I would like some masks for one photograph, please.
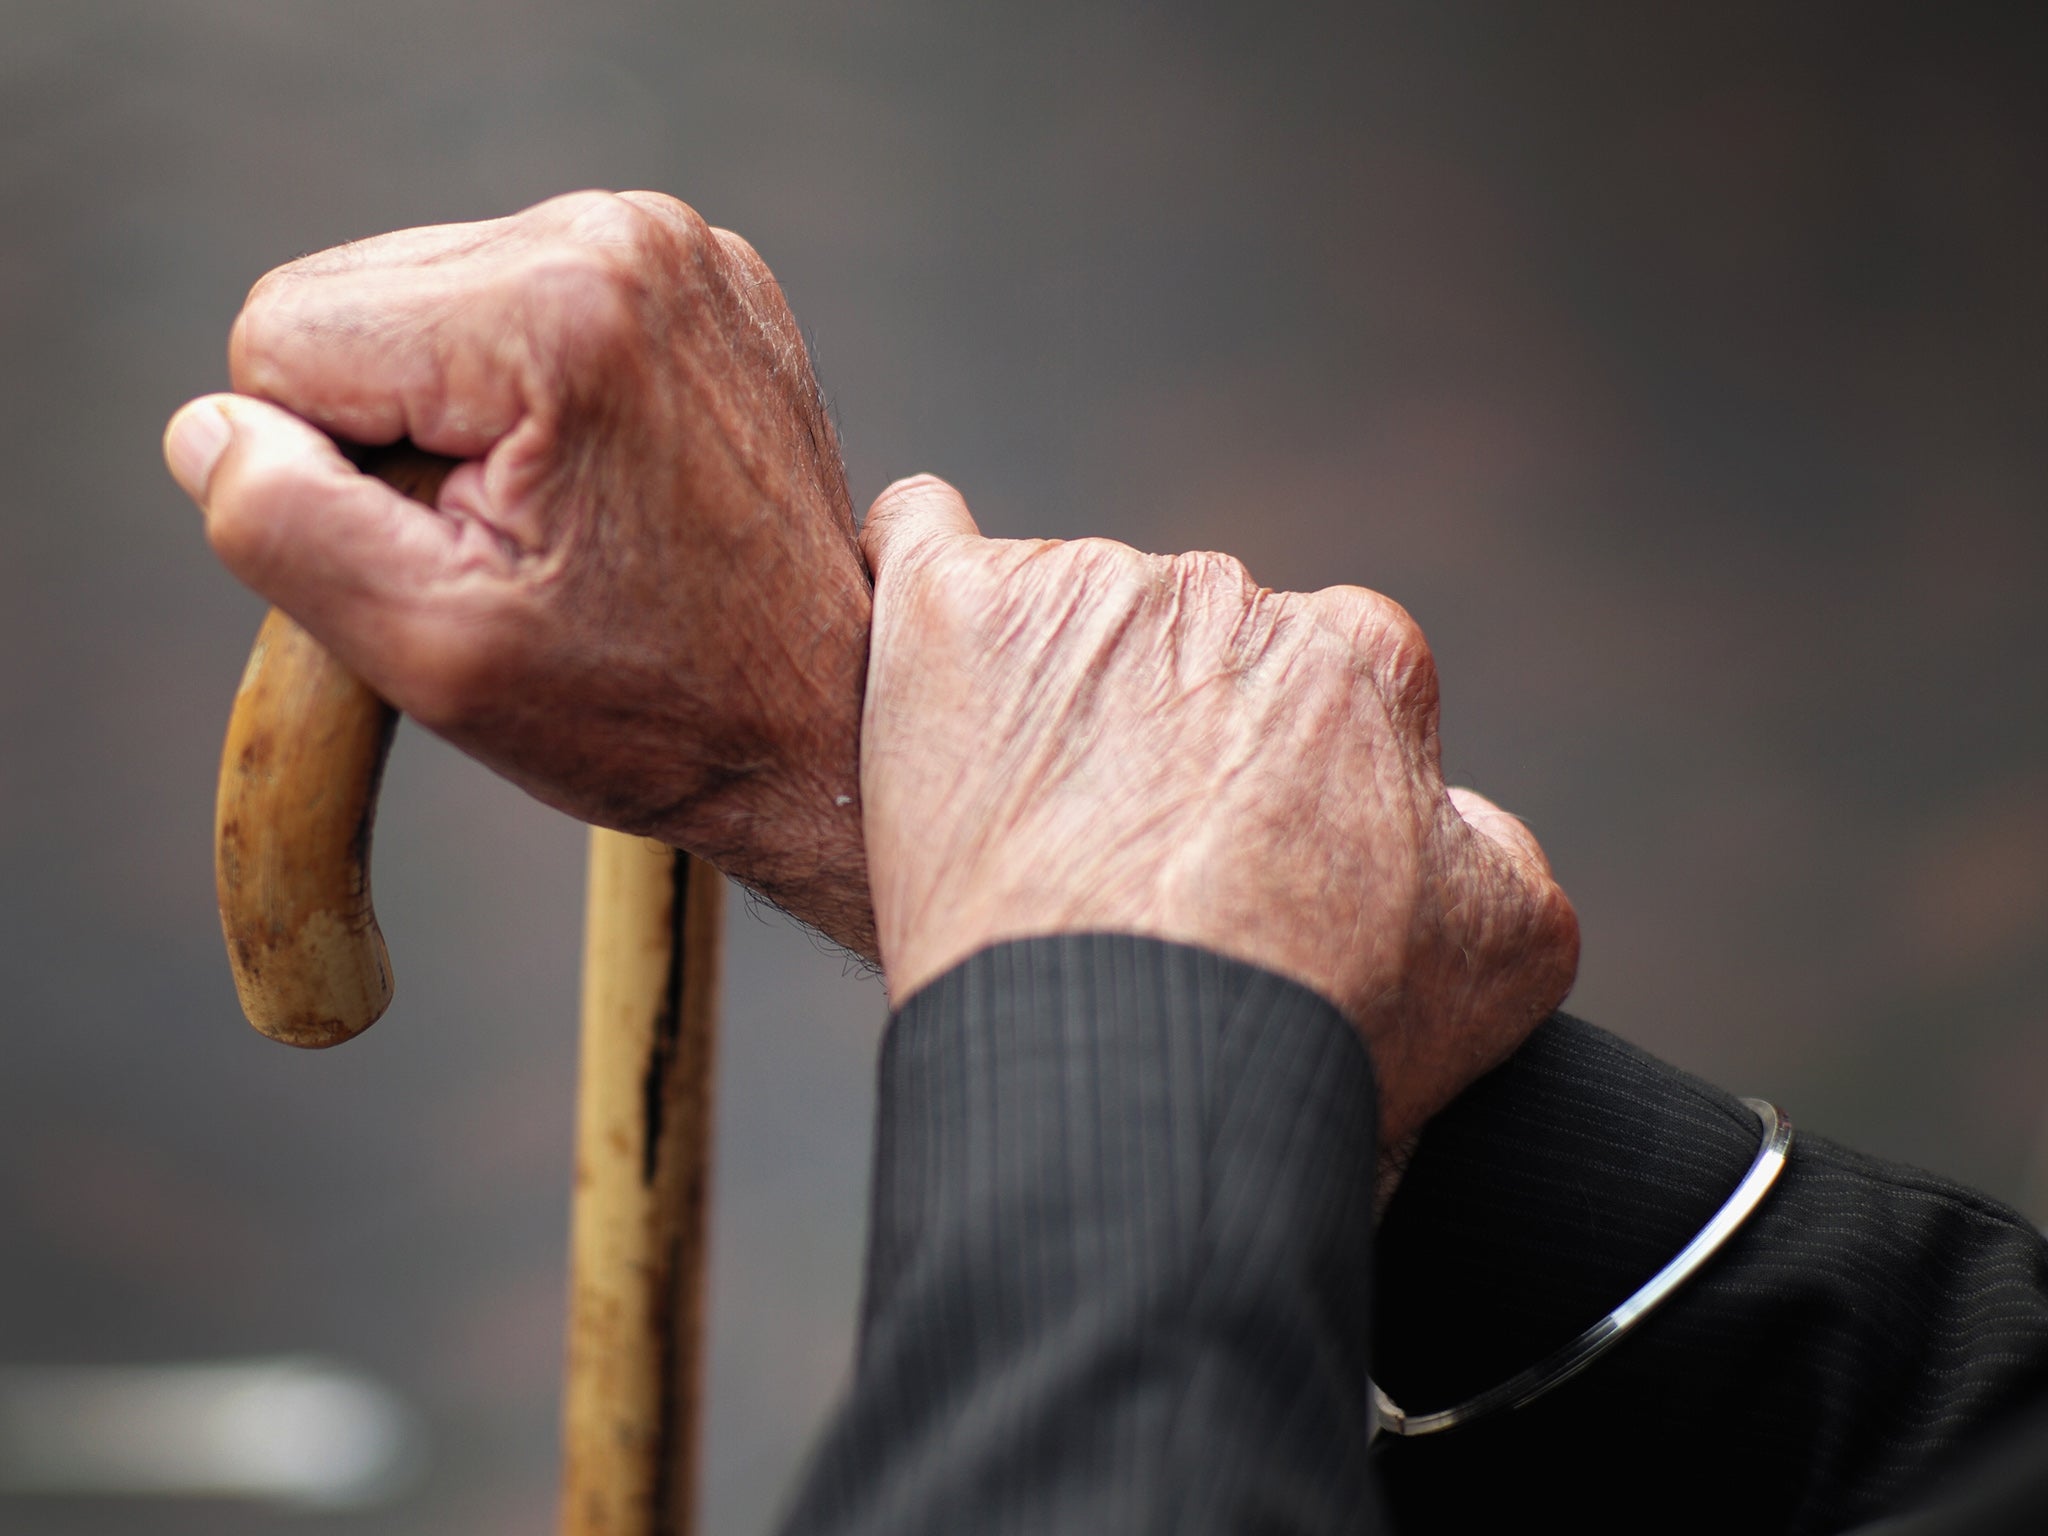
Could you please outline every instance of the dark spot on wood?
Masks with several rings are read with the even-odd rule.
[[[643,1081],[643,1112],[642,1185],[652,1187],[659,1165],[662,1137],[666,1130],[667,1084],[676,1063],[682,1019],[684,932],[687,915],[689,859],[679,853],[672,856],[668,965],[660,1007],[654,1019],[647,1066]]]

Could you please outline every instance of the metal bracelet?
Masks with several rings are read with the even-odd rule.
[[[1784,1166],[1793,1135],[1791,1122],[1766,1100],[1747,1098],[1742,1100],[1762,1121],[1762,1138],[1753,1163],[1725,1204],[1686,1246],[1639,1290],[1584,1332],[1540,1362],[1492,1388],[1450,1408],[1425,1414],[1407,1414],[1374,1383],[1375,1430],[1405,1438],[1436,1433],[1500,1412],[1523,1407],[1579,1373],[1626,1335],[1638,1322],[1691,1278],[1754,1212]]]

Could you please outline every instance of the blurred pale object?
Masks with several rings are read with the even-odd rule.
[[[414,1480],[423,1459],[418,1418],[392,1391],[358,1372],[316,1358],[280,1357],[241,1361],[151,1365],[0,1367],[0,1494],[240,1498],[316,1507],[363,1506],[387,1502]]]

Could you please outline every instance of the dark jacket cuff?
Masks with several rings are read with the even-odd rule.
[[[1231,1531],[1269,1528],[1336,1533],[1370,1526],[1368,1348],[1376,1096],[1364,1043],[1331,1004],[1286,979],[1196,949],[1121,935],[1074,935],[1015,941],[981,952],[911,997],[893,1022],[882,1051],[869,1270],[854,1390],[823,1445],[790,1528],[803,1531]]]

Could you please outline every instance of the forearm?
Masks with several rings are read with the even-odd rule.
[[[1380,1528],[1368,1474],[1367,1301],[1375,1145],[1371,1070],[1355,1031],[1325,1001],[1281,978],[1195,949],[1124,937],[1061,937],[996,946],[954,969],[909,1000],[885,1044],[866,1306],[856,1375],[785,1529],[791,1536],[862,1532],[1355,1532]]]

